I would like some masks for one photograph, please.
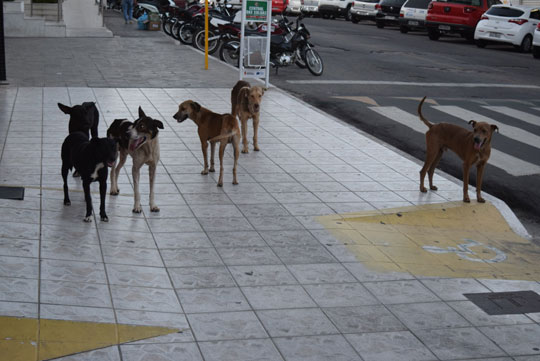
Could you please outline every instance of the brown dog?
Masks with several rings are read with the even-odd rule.
[[[249,83],[241,80],[236,83],[231,92],[231,101],[232,107],[231,114],[235,117],[239,117],[241,124],[243,146],[242,153],[248,153],[247,128],[247,122],[249,118],[253,119],[254,134],[253,139],[254,150],[259,152],[258,141],[258,130],[261,100],[265,91],[263,87],[257,86],[251,87]]]
[[[421,120],[427,125],[429,129],[426,134],[426,159],[423,167],[420,172],[420,192],[427,192],[424,183],[425,175],[428,171],[430,190],[437,190],[437,187],[433,185],[433,177],[434,171],[446,149],[450,149],[456,153],[463,161],[463,202],[470,202],[468,194],[469,172],[471,166],[476,163],[477,171],[477,182],[476,187],[477,201],[481,203],[486,202],[481,196],[482,179],[485,166],[490,156],[491,150],[491,141],[493,133],[499,129],[496,125],[491,125],[485,122],[477,122],[473,120],[468,122],[474,127],[472,132],[461,127],[448,123],[432,124],[422,115],[421,108],[426,98],[424,97],[418,107],[418,114]]]
[[[240,132],[237,119],[229,114],[217,114],[203,107],[199,104],[191,100],[187,100],[180,104],[178,112],[172,116],[180,123],[189,117],[193,120],[198,127],[198,133],[200,138],[204,160],[204,168],[201,174],[208,174],[209,171],[214,173],[214,162],[215,142],[220,142],[219,154],[220,166],[220,173],[217,186],[223,186],[223,158],[226,145],[231,141],[234,150],[233,185],[238,184],[237,179],[237,163],[239,155],[239,150]],[[208,142],[210,142],[211,150],[210,168],[208,167],[207,152]]]

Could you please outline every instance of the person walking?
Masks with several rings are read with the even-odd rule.
[[[125,21],[125,24],[132,23],[133,19],[133,0],[122,0],[122,5],[123,13]]]

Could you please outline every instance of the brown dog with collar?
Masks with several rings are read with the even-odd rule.
[[[253,118],[253,125],[254,131],[253,142],[254,150],[259,152],[258,141],[258,130],[260,111],[260,105],[265,89],[259,86],[251,86],[248,82],[240,80],[234,86],[231,93],[231,101],[232,107],[231,114],[235,117],[239,117],[241,124],[243,146],[242,153],[248,153],[247,128],[247,122],[249,118]]]
[[[219,187],[223,186],[223,159],[225,148],[228,143],[232,143],[234,150],[233,185],[238,184],[237,179],[237,165],[239,154],[239,150],[240,132],[237,119],[230,114],[217,114],[203,107],[199,104],[191,100],[187,100],[180,104],[178,112],[172,116],[180,123],[189,117],[193,120],[198,127],[198,133],[200,138],[202,150],[204,158],[204,168],[201,174],[205,175],[209,172],[214,172],[214,160],[215,146],[216,142],[220,142],[219,152],[220,168],[220,173],[218,183]],[[210,167],[208,167],[207,150],[209,142],[211,146],[211,152]]]
[[[471,166],[476,164],[477,170],[477,176],[476,189],[477,201],[481,203],[485,202],[481,195],[482,179],[485,166],[490,156],[491,150],[491,141],[493,133],[499,129],[496,125],[491,125],[485,122],[477,122],[473,120],[468,122],[474,127],[472,132],[464,128],[448,123],[431,124],[422,114],[421,109],[426,97],[424,97],[421,101],[418,107],[418,114],[421,120],[426,124],[429,129],[426,134],[426,159],[423,167],[420,172],[420,191],[425,193],[427,190],[424,185],[424,179],[427,171],[429,179],[429,185],[431,190],[437,190],[437,187],[433,185],[433,177],[434,171],[440,160],[445,150],[450,149],[456,153],[463,161],[463,201],[468,203],[470,200],[468,194],[469,172]]]

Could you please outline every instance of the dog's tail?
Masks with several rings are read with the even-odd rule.
[[[430,128],[434,125],[428,121],[423,115],[421,111],[422,106],[426,98],[426,96],[424,96],[424,97],[421,101],[418,107],[418,114],[421,120],[426,124],[428,128]]]
[[[229,138],[235,135],[239,135],[239,131],[237,130],[232,130],[231,132],[221,135],[219,135],[208,140],[210,142],[215,142],[220,141],[220,140]]]

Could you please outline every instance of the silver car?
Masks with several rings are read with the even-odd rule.
[[[425,29],[425,23],[427,12],[428,6],[431,0],[407,0],[403,5],[400,11],[400,16],[399,20],[400,26],[400,30],[402,33],[406,33],[410,30],[420,30]]]
[[[319,0],[302,0],[302,3],[301,10],[304,14],[311,15],[316,15],[318,14]]]
[[[379,11],[379,7],[378,7],[380,0],[363,0],[359,1],[355,0],[352,4],[350,11],[350,18],[353,23],[358,23],[361,19],[368,20],[375,20],[376,15]]]

